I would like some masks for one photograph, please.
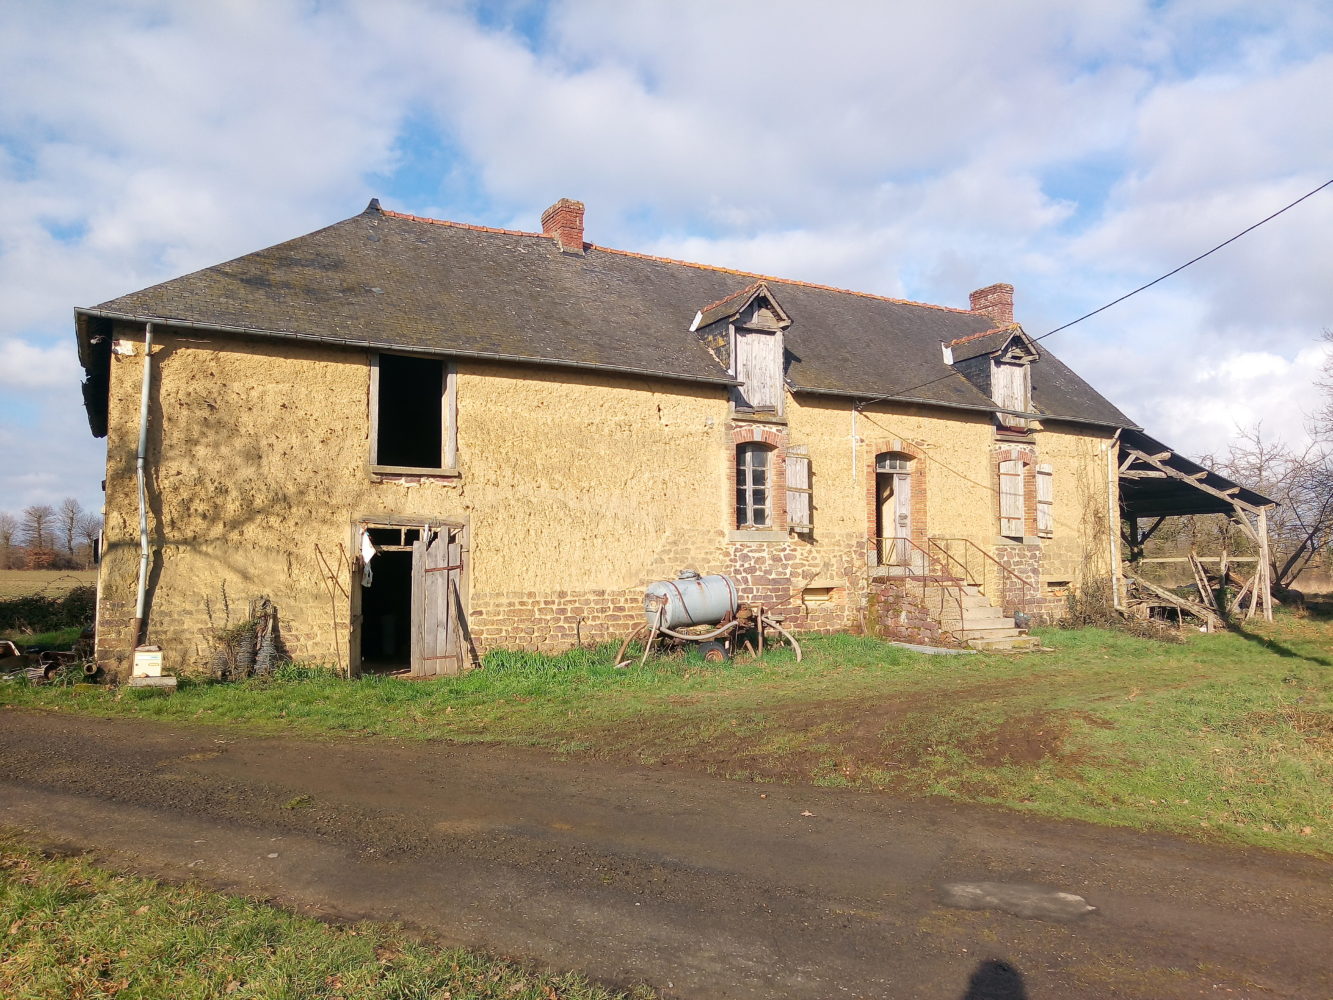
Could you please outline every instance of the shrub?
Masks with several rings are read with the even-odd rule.
[[[49,596],[42,594],[27,595],[0,601],[0,631],[44,632],[71,627],[84,627],[93,623],[95,612],[96,588],[92,586],[75,587],[63,596]]]

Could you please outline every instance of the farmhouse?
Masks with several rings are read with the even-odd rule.
[[[403,667],[423,675],[461,670],[489,647],[553,650],[616,637],[643,618],[643,585],[687,568],[731,574],[747,599],[774,608],[792,629],[828,631],[867,626],[907,639],[1001,646],[1023,639],[1011,615],[1057,613],[1071,588],[1120,585],[1120,473],[1127,434],[1159,465],[1164,457],[1131,421],[1014,322],[1012,286],[999,283],[972,293],[968,309],[934,306],[605,248],[585,241],[583,204],[564,199],[543,213],[541,233],[493,229],[393,213],[374,201],[360,214],[300,238],[75,312],[91,432],[107,439],[105,534],[100,571],[97,659],[123,676],[137,643],[161,645],[167,666],[188,669],[203,660],[208,636],[261,594],[276,606],[281,638],[290,654],[356,671]]]

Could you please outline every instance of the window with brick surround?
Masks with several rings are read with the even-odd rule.
[[[736,449],[736,527],[741,528],[767,528],[772,526],[771,492],[772,484],[771,480],[774,449],[764,444],[749,442],[738,445]]]

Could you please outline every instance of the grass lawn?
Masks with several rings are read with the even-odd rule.
[[[12,570],[0,570],[0,600],[40,593],[53,597],[62,595],[75,587],[96,585],[97,570]]]
[[[559,655],[491,654],[484,669],[459,678],[412,682],[388,679],[338,680],[317,670],[290,669],[284,679],[236,684],[186,684],[176,693],[0,684],[0,704],[347,738],[390,737],[528,745],[600,759],[701,769],[739,779],[814,783],[991,804],[1042,814],[1327,856],[1333,851],[1333,620],[1284,614],[1274,625],[1250,624],[1247,632],[1193,636],[1180,645],[1091,629],[1041,632],[1052,653],[929,657],[858,636],[811,637],[803,664],[781,650],[762,660],[713,665],[690,657],[652,661],[643,669],[614,670],[608,649]]]
[[[62,997],[172,998],[180,1000],[227,997],[239,1000],[304,1000],[308,998],[460,1000],[612,1000],[616,997],[652,997],[652,993],[614,994],[575,975],[547,975],[468,951],[433,947],[391,925],[364,923],[344,927],[328,925],[249,900],[226,896],[192,885],[177,888],[144,878],[113,874],[82,859],[46,858],[12,837],[0,836],[0,969],[0,996],[15,1000]]]

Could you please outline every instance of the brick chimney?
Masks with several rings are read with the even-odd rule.
[[[541,216],[542,232],[555,238],[557,245],[562,252],[583,255],[584,212],[585,207],[582,202],[562,198],[544,211]]]
[[[1001,325],[1008,325],[1014,323],[1014,286],[1007,283],[998,283],[970,292],[970,308],[973,312],[985,314]]]

